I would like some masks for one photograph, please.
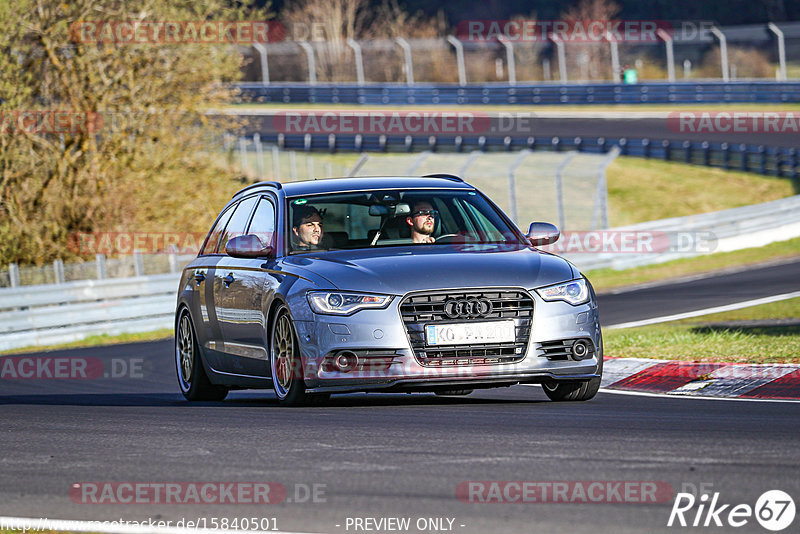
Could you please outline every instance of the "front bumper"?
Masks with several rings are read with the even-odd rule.
[[[399,312],[400,298],[395,298],[385,310],[363,310],[348,317],[313,315],[313,320],[295,320],[303,358],[305,383],[310,392],[344,392],[378,390],[387,391],[420,391],[459,387],[464,388],[498,387],[520,383],[539,383],[550,380],[587,380],[599,376],[602,344],[596,304],[592,302],[576,307],[564,302],[546,302],[531,291],[534,302],[532,326],[524,357],[516,363],[447,365],[433,367],[421,364],[414,355],[406,329]],[[543,356],[540,347],[541,342],[581,338],[591,343],[594,350],[592,357],[579,361],[570,359],[552,360]],[[384,364],[342,372],[330,367],[331,356],[344,350],[371,356],[379,356]]]

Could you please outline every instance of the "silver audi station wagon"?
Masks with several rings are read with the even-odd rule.
[[[218,215],[196,259],[183,270],[179,288],[175,324],[175,357],[179,387],[188,400],[222,400],[231,389],[273,388],[281,405],[295,405],[328,398],[332,393],[417,391],[448,395],[467,395],[475,389],[539,383],[552,401],[590,400],[599,389],[603,364],[603,348],[595,294],[589,281],[567,260],[535,248],[558,240],[559,229],[548,223],[532,223],[526,235],[484,194],[454,175],[433,176],[348,178],[286,183],[261,182],[240,190]]]

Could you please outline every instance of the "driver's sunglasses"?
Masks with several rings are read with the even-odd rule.
[[[422,216],[430,216],[434,218],[438,216],[439,212],[436,210],[430,209],[432,210],[422,209],[424,210],[419,210],[413,213],[412,214],[413,217]]]

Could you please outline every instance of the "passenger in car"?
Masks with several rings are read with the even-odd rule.
[[[418,200],[412,205],[411,214],[406,219],[406,223],[411,226],[411,236],[414,244],[426,244],[435,242],[433,235],[436,219],[439,213],[435,210],[430,202],[423,200]]]
[[[297,251],[318,250],[323,236],[322,217],[319,211],[313,205],[303,205],[301,206],[295,206],[292,217],[292,238],[293,250]]]

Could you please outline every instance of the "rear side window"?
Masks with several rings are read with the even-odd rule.
[[[230,207],[220,216],[210,233],[205,245],[199,254],[213,254],[217,247],[221,235],[234,210],[234,207]]]
[[[238,236],[244,235],[246,230],[250,215],[258,197],[251,197],[239,203],[225,228],[218,245],[217,252],[224,253],[228,241]]]
[[[273,243],[273,238],[275,230],[275,206],[266,198],[262,197],[259,202],[247,233],[257,235],[263,246],[271,246]]]

